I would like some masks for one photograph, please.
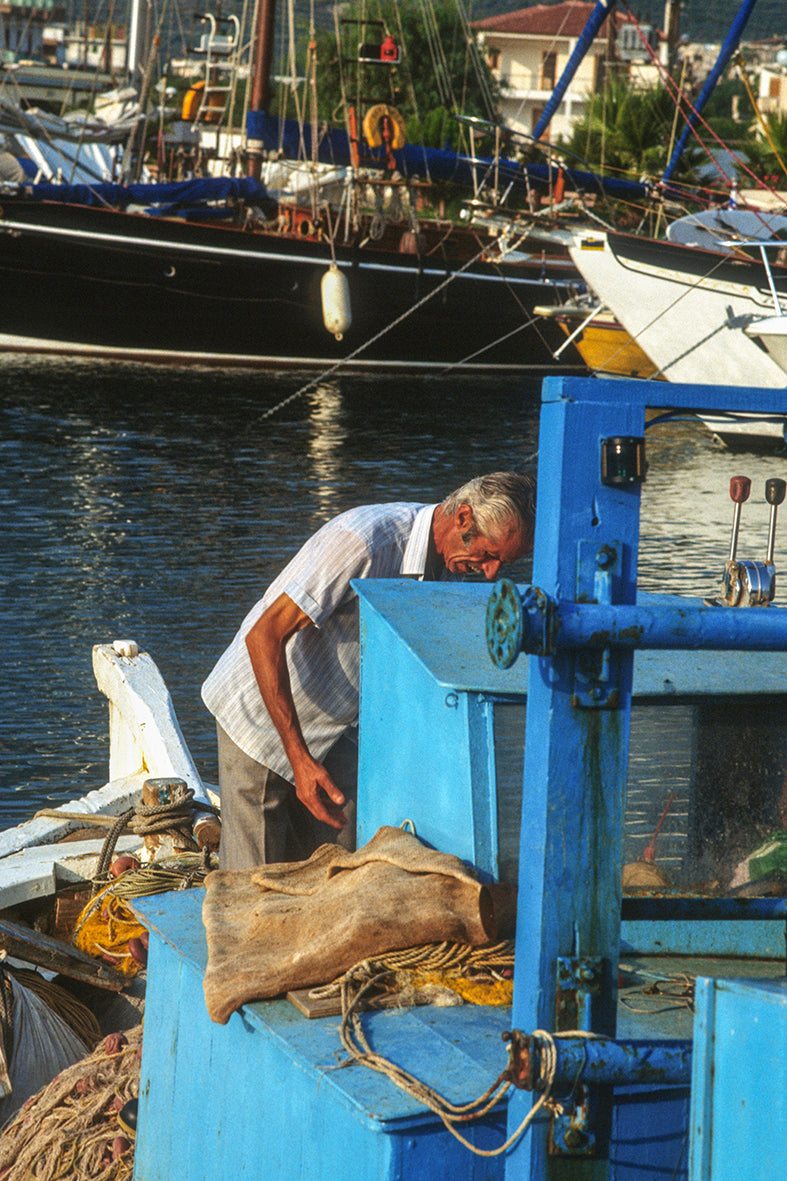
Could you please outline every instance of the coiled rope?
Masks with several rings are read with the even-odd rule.
[[[201,802],[194,803],[194,791],[183,784],[177,784],[172,786],[170,802],[150,805],[141,802],[118,817],[105,838],[94,878],[93,894],[97,893],[110,879],[110,868],[119,835],[125,830],[130,831],[141,837],[157,834],[169,835],[187,851],[199,852],[199,847],[192,835],[192,822],[194,807],[218,815],[218,810],[212,806]]]
[[[593,1037],[591,1033],[573,1030],[558,1035],[537,1029],[531,1036],[540,1044],[540,1069],[537,1086],[542,1092],[520,1124],[502,1144],[493,1149],[482,1149],[473,1144],[456,1127],[483,1118],[500,1102],[512,1086],[508,1065],[481,1096],[464,1104],[455,1104],[418,1078],[371,1049],[363,1029],[360,1013],[378,991],[386,988],[393,973],[404,968],[488,967],[503,968],[513,964],[513,942],[508,941],[489,947],[477,948],[455,943],[430,944],[387,954],[379,959],[361,961],[331,985],[310,991],[310,996],[319,998],[341,994],[342,1018],[339,1031],[341,1041],[350,1061],[367,1067],[387,1076],[395,1085],[438,1116],[448,1131],[469,1151],[480,1157],[497,1157],[508,1151],[524,1133],[543,1108],[555,1114],[563,1110],[552,1098],[557,1062],[556,1038],[572,1036]]]
[[[187,852],[134,869],[130,869],[102,884],[97,878],[94,882],[93,897],[80,914],[78,923],[72,935],[73,941],[96,909],[109,897],[125,900],[162,893],[182,891],[202,884],[207,873],[218,867],[218,858],[205,849],[198,854]]]

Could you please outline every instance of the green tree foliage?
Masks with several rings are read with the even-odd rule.
[[[341,47],[337,46],[334,30],[320,30],[317,34],[317,88],[319,117],[332,121],[342,121],[345,101],[362,114],[372,105],[381,101],[397,107],[406,122],[408,140],[434,147],[461,146],[462,128],[454,116],[459,113],[493,121],[496,115],[496,89],[487,65],[479,57],[472,35],[461,19],[454,0],[422,0],[405,4],[382,0],[373,7],[355,0],[341,8]],[[400,49],[400,61],[394,65],[358,62],[358,43],[379,44],[386,32],[393,36]]]
[[[603,91],[591,97],[585,116],[576,123],[569,138],[560,145],[591,169],[606,173],[623,175],[633,179],[661,174],[667,162],[675,117],[675,102],[664,86],[642,89],[633,88],[628,78],[612,75],[607,78]],[[683,121],[679,119],[676,128],[676,136],[683,127]],[[684,175],[689,167],[689,153],[683,167]]]
[[[761,116],[767,130],[767,136],[758,119],[751,127],[746,149],[749,167],[753,173],[772,187],[784,188],[787,181],[787,114],[774,112]]]

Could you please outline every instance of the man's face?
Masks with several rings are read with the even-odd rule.
[[[530,548],[517,525],[513,523],[501,531],[500,535],[493,539],[478,532],[474,523],[472,512],[468,506],[462,505],[457,511],[440,547],[440,552],[446,567],[451,573],[460,574],[482,573],[489,581],[497,576],[502,565],[513,562],[528,552]]]

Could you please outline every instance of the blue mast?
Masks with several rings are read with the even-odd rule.
[[[533,139],[537,142],[546,130],[562,98],[578,67],[603,23],[614,7],[616,0],[598,0],[560,78],[555,87],[553,93],[533,131]]]
[[[663,182],[670,181],[690,135],[698,120],[699,115],[722,73],[738,46],[742,33],[757,0],[743,0],[720,51],[717,61],[707,78],[683,131],[676,144],[662,177]]]

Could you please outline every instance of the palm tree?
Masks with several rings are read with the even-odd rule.
[[[576,123],[569,139],[561,143],[561,147],[583,160],[590,169],[608,174],[617,173],[633,179],[661,174],[668,160],[675,122],[675,101],[663,85],[645,89],[634,88],[628,79],[618,75],[609,75],[602,91],[591,97],[586,114]]]

